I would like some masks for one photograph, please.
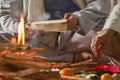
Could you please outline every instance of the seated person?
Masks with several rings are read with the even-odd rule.
[[[48,37],[44,38],[40,38],[41,42],[46,43],[55,50],[58,52],[53,52],[57,57],[58,61],[62,59],[64,55],[64,61],[66,59],[72,59],[71,61],[74,59],[70,57],[76,56],[75,57],[75,62],[83,60],[81,56],[84,56],[84,54],[82,54],[82,52],[86,54],[88,54],[83,58],[88,59],[92,56],[87,52],[91,52],[90,45],[92,37],[96,34],[97,31],[101,30],[101,29],[103,26],[105,20],[109,14],[109,13],[111,10],[111,4],[110,0],[106,0],[103,2],[102,0],[100,1],[96,0],[96,1],[81,0],[81,1],[78,1],[78,3],[82,3],[80,2],[83,1],[87,2],[86,7],[79,11],[75,11],[73,14],[69,13],[65,14],[64,19],[67,19],[68,27],[69,30],[65,32],[63,32],[57,35],[58,34],[53,34],[53,36],[49,37],[49,41],[48,42]],[[82,34],[88,33],[84,37]],[[106,6],[105,3],[108,3]],[[58,36],[57,37],[57,38],[54,37]],[[72,29],[71,27],[72,24]],[[68,58],[66,57],[69,56]],[[46,36],[45,34],[44,36]],[[58,56],[56,55],[60,55]],[[95,5],[96,4],[98,5]],[[79,54],[76,54],[77,53]]]
[[[81,55],[77,56],[79,58],[74,58],[74,53],[79,53],[83,51],[90,50],[90,44],[92,36],[94,36],[96,31],[93,31],[97,29],[95,28],[99,28],[97,25],[102,21],[108,17],[111,7],[110,8],[111,4],[110,0],[99,0],[93,1],[95,0],[88,1],[90,0],[85,0],[86,4],[86,7],[80,11],[75,12],[73,13],[77,18],[78,23],[74,25],[74,29],[68,28],[69,30],[66,32],[59,35],[58,35],[55,33],[48,37],[49,36],[44,35],[44,33],[41,33],[40,42],[39,48],[40,47],[42,47],[46,49],[46,52],[44,53],[40,53],[39,55],[46,57],[51,61],[66,61],[70,62],[75,61],[73,62],[81,61]],[[8,33],[14,35],[14,33],[17,33],[17,30],[20,12],[23,12],[24,14],[26,23],[30,21],[30,22],[35,21],[45,20],[46,19],[45,12],[43,4],[43,0],[11,0],[7,1],[3,0],[1,1],[0,2],[1,9],[0,16],[0,32],[3,33]],[[82,32],[80,31],[88,33],[85,37],[80,34]],[[31,42],[32,45],[34,41],[34,38]],[[83,1],[81,0],[77,1],[79,2]],[[69,18],[67,21],[69,22]],[[85,58],[88,59],[89,57]],[[101,27],[103,26],[101,25],[100,25]],[[107,2],[107,6],[106,4]],[[71,27],[70,25],[69,27]],[[92,31],[90,31],[91,29]],[[29,35],[28,37],[30,37]],[[35,14],[37,15],[34,15]],[[29,34],[29,31],[28,32]]]
[[[107,20],[103,28],[100,32],[97,33],[95,37],[93,37],[91,45],[91,48],[95,56],[95,57],[99,57],[103,54],[108,55],[110,59],[112,62],[120,67],[120,59],[119,57],[120,51],[119,47],[120,49],[120,29],[119,25],[120,11],[120,0],[118,0],[118,2],[116,6],[114,8]]]

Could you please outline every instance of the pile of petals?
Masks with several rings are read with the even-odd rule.
[[[96,65],[96,68],[95,69],[99,71],[100,70],[110,71],[114,73],[120,73],[120,70],[118,66],[111,64],[100,64]]]

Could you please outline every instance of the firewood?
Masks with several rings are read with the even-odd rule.
[[[25,52],[23,51],[28,52],[44,52],[44,48],[30,48],[29,45],[15,45],[7,43],[2,44],[4,43],[0,43],[0,51],[7,50],[9,50],[13,52]]]
[[[3,50],[24,50],[28,49],[28,45],[18,45],[7,43],[0,43],[0,48],[1,52]]]
[[[86,61],[76,63],[64,65],[62,68],[70,68],[73,72],[75,74],[79,73],[84,70],[84,71],[88,71],[94,69],[94,68],[98,63],[93,61],[92,59],[88,60],[84,60]]]
[[[63,66],[65,67],[76,67],[88,65],[97,65],[97,62],[94,62],[91,58],[90,60],[86,60],[82,62],[73,63],[68,65]]]
[[[42,62],[46,61],[44,62],[49,61],[47,58],[40,56],[33,56],[33,61],[37,62],[44,61]]]
[[[28,68],[28,69],[23,70],[16,72],[16,76],[19,77],[23,77],[28,76],[35,73],[39,72],[39,69]]]
[[[24,60],[28,60],[33,61],[33,58],[29,56],[23,54],[11,53],[7,53],[7,54],[3,56],[6,58],[15,59]]]
[[[3,35],[0,35],[3,39],[11,44],[13,44],[8,38]]]
[[[0,46],[13,46],[13,44],[7,43],[0,43]]]
[[[31,56],[27,54],[20,54],[12,53],[8,53],[6,54],[2,57],[7,58],[14,59],[25,60],[38,62],[41,61],[47,61],[49,60],[44,57],[40,56]]]
[[[51,69],[51,66],[49,65],[44,64],[39,62],[40,63],[37,62],[25,60],[11,59],[7,58],[3,58],[2,62],[3,60],[3,64],[10,64],[16,66],[18,68],[29,68],[42,69]]]
[[[10,51],[15,52],[25,52],[23,51],[28,52],[44,52],[45,51],[44,48],[33,48],[29,49],[25,49],[17,50],[15,49]]]
[[[91,66],[87,65],[86,65],[84,66],[74,67],[70,68],[73,72],[75,74],[81,73],[81,71],[90,71],[94,69],[96,67],[94,66],[89,65]]]
[[[0,71],[0,75],[6,77],[7,78],[11,78],[16,77],[16,73],[12,72],[6,72],[8,71],[4,72],[6,71]]]
[[[61,80],[61,78],[59,72],[40,72],[33,74],[26,77],[36,80]]]

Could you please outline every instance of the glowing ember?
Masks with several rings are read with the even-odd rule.
[[[18,25],[18,45],[24,45],[25,43],[25,36],[24,23],[24,19],[23,15],[21,15],[20,22]]]
[[[13,44],[17,44],[17,40],[16,37],[12,37],[12,39],[11,40]]]

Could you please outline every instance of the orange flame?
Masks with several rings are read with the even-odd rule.
[[[24,18],[22,14],[21,13],[20,22],[18,25],[18,45],[24,45],[25,43],[25,36],[24,23]]]

